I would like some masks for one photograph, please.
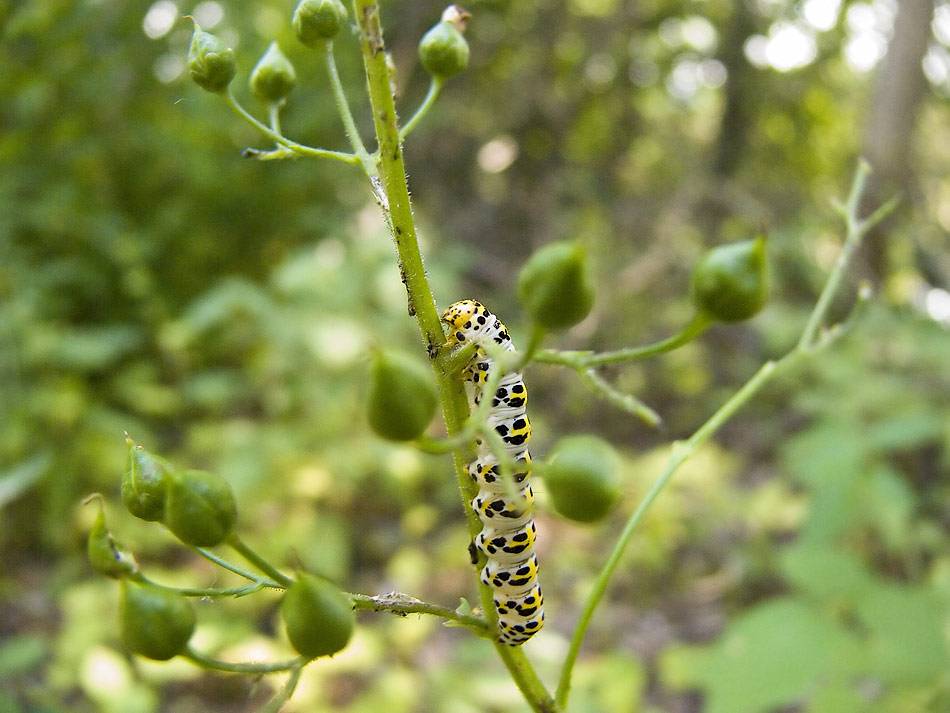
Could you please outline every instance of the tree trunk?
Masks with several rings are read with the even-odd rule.
[[[874,169],[866,191],[865,209],[869,211],[896,193],[903,193],[905,205],[914,201],[915,190],[911,146],[919,105],[926,93],[927,85],[921,66],[931,35],[931,24],[934,8],[934,0],[900,0],[895,21],[893,35],[885,58],[878,72],[865,129],[863,153]],[[888,272],[888,252],[885,238],[887,226],[881,225],[866,237],[864,249],[865,263],[872,279],[879,282]]]

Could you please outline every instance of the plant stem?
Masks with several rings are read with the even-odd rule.
[[[333,51],[333,41],[327,41],[324,55],[336,103],[349,141],[365,172],[370,176],[375,175],[375,166],[373,161],[364,145],[356,125],[345,93],[338,72]]]
[[[197,547],[192,547],[192,550],[206,559],[229,571],[253,582],[263,582],[265,587],[280,589],[284,588],[284,586],[275,581],[263,580],[256,574],[231,563],[226,560],[203,548]]]
[[[400,615],[404,615],[412,613],[433,615],[460,624],[481,636],[490,636],[485,620],[480,617],[462,614],[457,611],[441,606],[432,604],[404,595],[391,595],[371,596],[359,594],[348,594],[357,610],[385,611]]]
[[[447,433],[451,437],[461,431],[469,414],[469,407],[463,384],[456,372],[449,371],[450,351],[443,348],[445,339],[439,314],[426,277],[418,242],[410,204],[397,117],[386,59],[378,6],[375,0],[353,0],[354,12],[360,31],[360,41],[378,144],[378,153],[380,204],[392,231],[398,254],[401,276],[407,290],[409,312],[414,316],[436,376]],[[546,713],[555,710],[553,702],[521,650],[505,646],[495,646],[532,709]],[[469,531],[473,538],[481,529],[481,523],[467,503],[475,496],[475,486],[468,475],[464,451],[460,449],[452,453]],[[497,613],[493,605],[491,588],[479,583],[479,596],[487,627],[494,632],[497,627]]]
[[[293,584],[293,579],[285,575],[261,556],[249,547],[236,533],[232,533],[226,542],[252,564],[264,573],[280,584],[281,587],[286,588]]]
[[[404,138],[414,129],[417,124],[425,115],[433,105],[440,92],[445,80],[438,77],[432,77],[427,93],[423,101],[413,115],[403,126],[400,131],[400,138]]]
[[[228,589],[177,587],[161,584],[150,579],[143,574],[139,573],[131,578],[137,581],[145,582],[153,586],[170,591],[186,597],[213,597],[232,596],[237,597],[244,596],[269,587],[274,584],[262,579],[246,586]]]
[[[316,148],[300,144],[289,139],[276,132],[255,118],[237,102],[229,89],[221,94],[227,105],[237,114],[252,126],[278,144],[287,148],[298,154],[312,156],[320,158],[329,158],[342,161],[351,164],[361,164],[360,158],[353,154],[348,153]]]
[[[658,342],[642,346],[601,353],[585,352],[562,352],[555,350],[539,350],[533,360],[542,363],[566,365],[579,369],[587,369],[612,363],[645,359],[674,349],[692,340],[712,324],[712,320],[704,314],[697,314],[689,324],[678,333]]]
[[[573,668],[591,620],[634,532],[659,494],[679,467],[702,444],[707,440],[765,385],[779,374],[800,363],[831,343],[845,333],[844,327],[829,330],[817,339],[817,329],[840,282],[848,261],[861,237],[873,223],[869,220],[863,223],[857,220],[856,213],[867,174],[867,165],[862,162],[858,167],[848,202],[845,207],[846,236],[842,256],[834,266],[798,343],[780,360],[767,362],[686,441],[674,443],[671,455],[664,469],[625,524],[587,599],[572,637],[556,690],[556,702],[565,708],[569,696]],[[881,220],[888,211],[878,209],[873,216],[874,220]]]
[[[188,646],[182,656],[205,668],[237,673],[263,674],[294,670],[300,667],[308,661],[303,657],[298,657],[289,660],[273,662],[225,662],[213,658]]]

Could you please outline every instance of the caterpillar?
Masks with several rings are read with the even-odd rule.
[[[493,600],[499,619],[499,641],[510,646],[522,645],[541,628],[544,620],[543,597],[538,581],[538,560],[534,551],[536,528],[531,514],[534,497],[530,482],[530,456],[527,447],[530,436],[530,424],[526,414],[527,392],[519,372],[501,374],[494,394],[487,395],[492,399],[487,422],[500,436],[506,452],[520,466],[509,482],[502,478],[498,458],[483,439],[477,439],[477,458],[468,465],[468,472],[479,491],[470,505],[482,524],[482,529],[473,540],[475,551],[483,553],[487,561],[480,573],[481,582],[493,589]],[[476,407],[486,395],[484,390],[494,363],[482,345],[491,342],[508,351],[515,351],[506,327],[484,305],[472,300],[463,300],[450,305],[440,317],[451,328],[446,347],[474,343],[477,347],[475,355],[462,373],[462,378],[474,384],[474,402]]]

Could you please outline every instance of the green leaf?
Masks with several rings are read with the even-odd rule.
[[[47,471],[52,463],[52,455],[48,450],[34,455],[12,467],[0,472],[0,509],[17,498],[41,478]]]
[[[877,587],[867,592],[858,604],[857,614],[861,621],[869,630],[869,646],[870,670],[886,683],[898,685],[912,685],[930,682],[950,671],[950,601],[925,588],[888,585]]]
[[[784,575],[798,589],[820,600],[845,599],[852,602],[863,593],[873,587],[875,583],[871,575],[857,559],[846,553],[838,550],[804,544],[800,544],[787,549],[782,556],[781,567]]]
[[[680,688],[701,688],[708,702],[704,713],[754,713],[793,703],[827,680],[836,678],[853,670],[860,657],[858,645],[849,633],[814,610],[792,598],[773,600],[753,608],[730,624],[715,644],[703,647],[686,647],[670,650],[661,661],[661,672],[668,684]]]

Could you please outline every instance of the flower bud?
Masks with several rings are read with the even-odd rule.
[[[432,420],[437,404],[437,393],[431,372],[419,363],[401,354],[379,351],[374,355],[370,370],[370,385],[367,400],[367,415],[370,426],[377,435],[390,440],[400,441],[411,440],[420,436]]]
[[[335,654],[346,646],[353,632],[354,620],[351,601],[347,596],[328,581],[307,573],[301,573],[296,580],[288,589],[281,603],[281,615],[286,628],[288,637],[295,650],[305,657],[312,658]]]
[[[580,522],[591,523],[602,519],[620,498],[620,486],[618,474],[618,458],[612,447],[599,437],[586,435],[568,437],[559,441],[551,455],[548,463],[540,472],[555,510],[564,517]]]
[[[250,87],[253,94],[261,101],[267,103],[274,103],[285,99],[296,84],[296,76],[295,71],[290,61],[280,49],[274,40],[252,71],[250,78]]]
[[[203,31],[195,24],[188,54],[188,61],[191,77],[203,89],[213,92],[221,92],[226,89],[236,73],[236,60],[233,50],[225,45],[223,41],[210,33]]]
[[[131,514],[146,521],[155,521],[163,519],[169,472],[172,467],[164,460],[151,454],[136,444],[127,435],[126,439],[129,451],[128,466],[121,480],[121,500]]]
[[[583,320],[591,310],[595,292],[593,279],[583,246],[577,242],[558,242],[546,246],[535,252],[522,267],[518,279],[518,293],[524,309],[537,324],[551,330],[567,329]]]
[[[187,546],[210,547],[219,544],[231,533],[237,517],[236,505],[232,489],[226,480],[221,476],[198,469],[172,472],[169,482],[165,511],[164,523],[175,536]]]
[[[333,39],[339,34],[347,18],[347,10],[340,0],[301,0],[294,13],[292,23],[293,29],[300,42],[309,47],[316,48],[321,47],[325,42]]]
[[[766,236],[761,236],[755,239],[713,248],[706,253],[694,267],[691,283],[691,297],[697,310],[717,321],[726,322],[736,322],[750,318],[762,309],[767,299],[769,287],[769,275],[766,257]]]
[[[471,17],[469,13],[456,5],[451,5],[444,11],[440,22],[431,28],[421,39],[418,49],[419,58],[425,70],[435,78],[447,79],[461,72],[466,68],[469,58],[469,46],[463,35],[465,20]]]
[[[133,652],[154,660],[167,660],[183,652],[195,628],[195,614],[189,602],[181,595],[148,583],[123,579],[121,583],[120,616],[120,626],[122,642]]]
[[[101,496],[91,496],[99,498],[99,511],[87,540],[87,555],[94,569],[99,573],[108,577],[119,579],[138,572],[138,566],[131,552],[123,545],[114,538],[107,528],[104,510],[101,500]]]

